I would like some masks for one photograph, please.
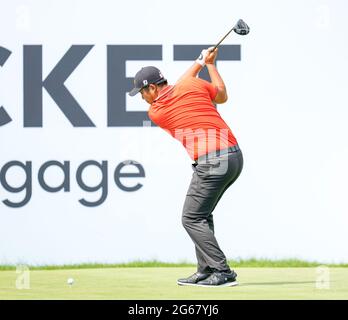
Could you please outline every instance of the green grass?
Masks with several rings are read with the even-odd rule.
[[[204,299],[214,300],[219,299],[348,299],[348,264],[325,264],[330,270],[330,289],[317,289],[316,284],[317,278],[316,267],[324,264],[317,262],[311,262],[294,259],[280,260],[258,259],[238,260],[229,260],[229,265],[237,271],[239,286],[231,288],[217,288],[183,287],[177,286],[176,279],[192,274],[195,270],[195,265],[187,262],[175,263],[166,263],[158,261],[135,261],[127,263],[113,264],[106,264],[88,263],[76,265],[29,265],[30,273],[30,289],[24,289],[20,290],[16,288],[16,280],[18,276],[15,265],[6,265],[0,266],[0,299],[134,299],[176,299],[180,300],[189,299],[195,300]],[[73,286],[68,286],[66,282],[69,277],[76,279]]]
[[[69,265],[27,265],[32,270],[53,270],[62,269],[60,270],[69,269],[89,269],[112,268],[155,268],[153,267],[171,268],[194,267],[195,264],[186,262],[172,263],[168,263],[155,260],[150,261],[136,261],[124,263],[112,264],[88,263]],[[230,266],[236,268],[246,268],[250,267],[265,268],[292,268],[315,267],[322,265],[330,267],[340,267],[344,268],[348,267],[348,264],[341,263],[339,264],[335,264],[305,261],[297,259],[284,259],[280,260],[260,259],[246,259],[230,260],[228,261]],[[16,265],[0,265],[0,271],[12,270],[16,270]]]
[[[152,261],[136,261],[125,263],[112,264],[90,263],[59,265],[26,265],[32,270],[56,270],[61,269],[59,270],[70,269],[94,269],[117,268],[137,268],[160,267],[164,268],[169,267],[191,267],[195,265],[191,263],[167,263],[154,260]],[[17,265],[0,265],[0,271],[11,270],[15,270]]]
[[[120,300],[149,299],[203,300],[234,299],[348,299],[348,268],[329,268],[329,280],[330,288],[323,289],[317,288],[317,269],[312,267],[280,268],[271,268],[267,267],[257,268],[250,267],[246,268],[240,267],[234,268],[238,274],[239,286],[224,288],[185,287],[176,285],[176,279],[195,273],[195,267],[168,267],[164,268],[152,267],[143,268],[135,267],[124,267],[120,268],[96,268],[41,270],[30,270],[30,289],[16,289],[16,280],[18,275],[14,270],[0,271],[0,299],[116,299]],[[67,285],[67,280],[70,276],[76,280],[73,286]]]

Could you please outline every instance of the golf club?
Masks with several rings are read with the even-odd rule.
[[[234,32],[240,35],[247,35],[250,31],[250,29],[248,25],[241,19],[239,19],[235,26],[230,30],[226,34],[214,47],[211,51],[214,51],[222,42],[232,31],[236,31]]]

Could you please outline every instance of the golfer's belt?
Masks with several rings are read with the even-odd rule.
[[[197,158],[199,159],[195,160],[196,163],[203,162],[212,158],[219,157],[225,155],[229,153],[233,153],[239,151],[240,149],[237,143],[236,145],[220,150],[213,151],[199,157]]]

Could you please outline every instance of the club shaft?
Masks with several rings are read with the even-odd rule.
[[[234,27],[230,30],[229,30],[227,34],[217,43],[211,51],[214,51],[222,42],[234,29],[236,27]]]

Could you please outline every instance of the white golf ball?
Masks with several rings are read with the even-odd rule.
[[[74,283],[74,279],[72,278],[68,278],[67,283],[69,285],[73,285]]]

